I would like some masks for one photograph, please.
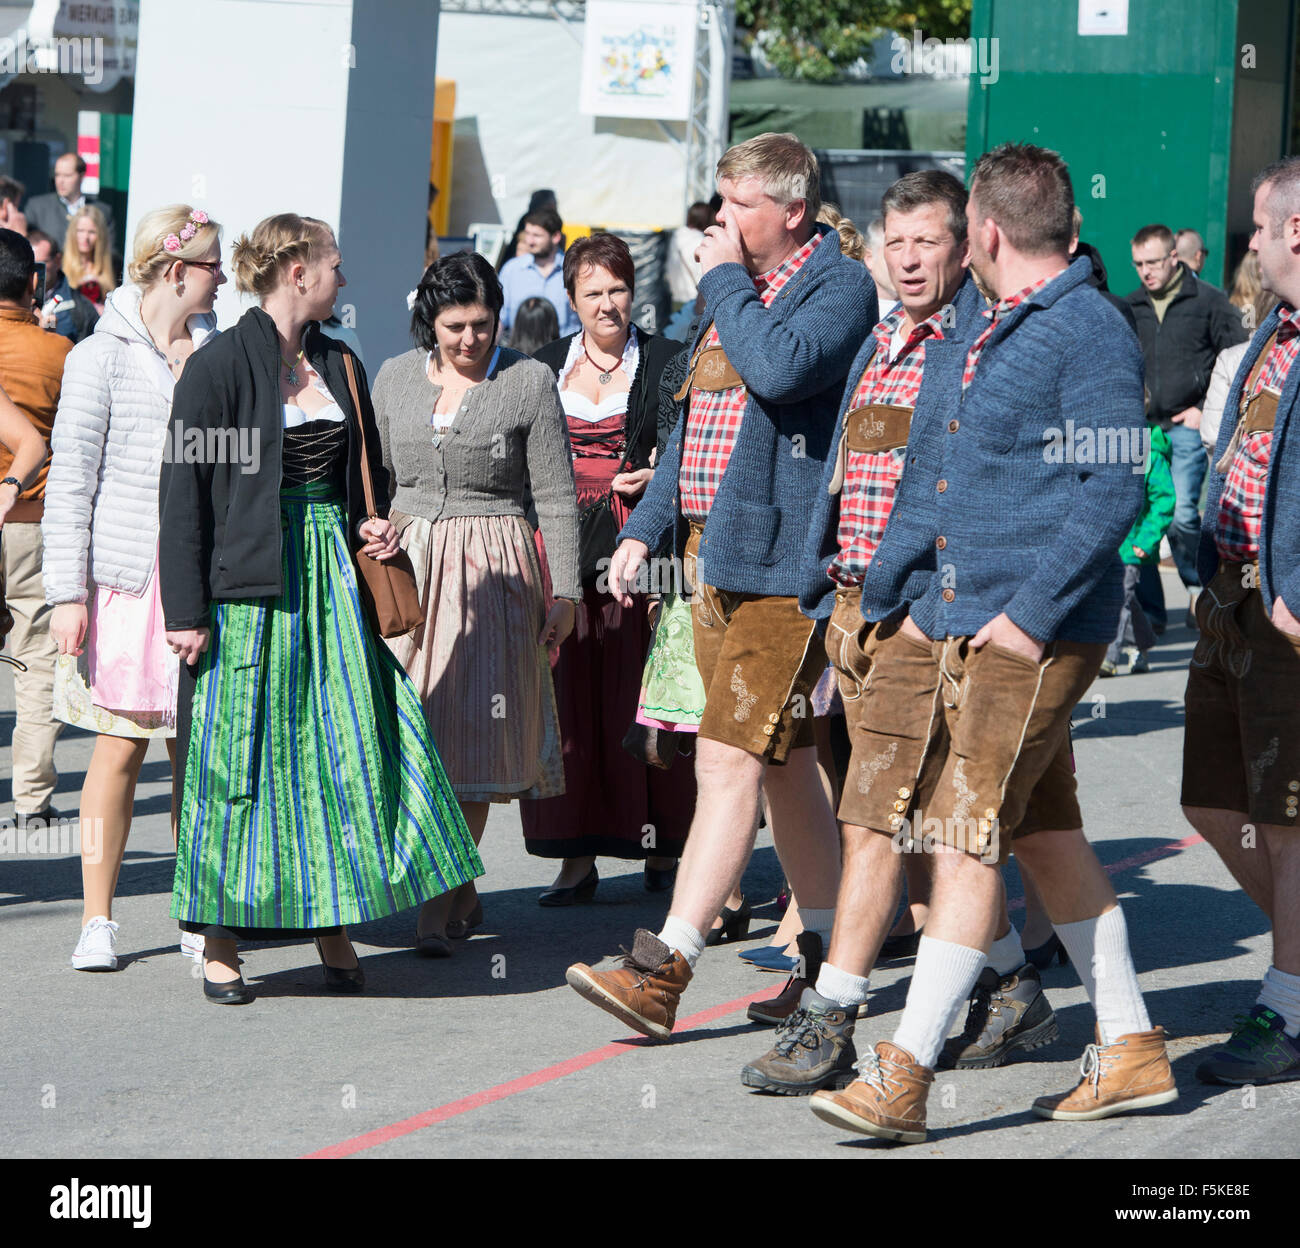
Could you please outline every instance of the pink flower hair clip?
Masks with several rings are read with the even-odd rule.
[[[169,234],[164,240],[163,245],[165,250],[169,252],[177,252],[185,242],[190,241],[196,234],[199,227],[208,224],[209,220],[208,214],[201,210],[191,210],[186,224],[180,232],[179,237],[175,234]]]

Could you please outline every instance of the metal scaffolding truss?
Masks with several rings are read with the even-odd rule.
[[[691,109],[684,144],[665,123],[659,123],[666,137],[682,152],[685,165],[685,204],[710,197],[714,190],[714,169],[726,146],[729,133],[729,95],[732,51],[735,26],[735,0],[697,0],[697,33]],[[548,18],[555,19],[580,41],[576,26],[585,20],[586,0],[441,0],[441,12],[476,15]]]
[[[687,132],[686,203],[708,199],[715,190],[715,168],[726,147],[729,134],[729,96],[732,52],[735,24],[735,0],[698,0],[698,24],[692,106]]]

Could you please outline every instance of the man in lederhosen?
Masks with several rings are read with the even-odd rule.
[[[849,1088],[814,1092],[810,1108],[835,1126],[900,1142],[925,1139],[927,1097],[946,1038],[986,963],[1006,917],[999,869],[1011,847],[1034,879],[1096,1010],[1098,1037],[1085,1056],[1083,1080],[1068,1093],[1039,1098],[1033,1109],[1049,1119],[1092,1119],[1166,1103],[1177,1097],[1161,1028],[1151,1026],[1132,964],[1124,919],[1105,873],[1083,835],[1069,748],[1069,715],[1099,671],[1123,599],[1118,547],[1142,502],[1144,429],[1141,353],[1125,323],[1089,284],[1090,261],[1069,262],[1074,191],[1059,155],[1029,145],[1003,145],[981,158],[973,172],[967,210],[972,266],[997,300],[963,358],[957,406],[939,434],[935,472],[916,475],[931,499],[922,513],[935,547],[937,566],[897,632],[907,660],[874,667],[857,762],[897,794],[887,818],[870,811],[873,830],[926,850],[934,886],[903,1015],[893,1038],[862,1055]],[[1064,462],[1044,450],[1067,429],[1087,429],[1106,451],[1087,462]],[[903,519],[909,500],[899,498],[890,521]],[[910,810],[918,792],[928,807]]]
[[[775,1000],[750,1006],[750,1018],[779,1024],[773,1049],[741,1071],[745,1086],[789,1095],[806,1095],[833,1081],[854,1062],[853,1029],[868,997],[868,977],[898,905],[905,860],[897,837],[876,834],[894,828],[899,813],[928,807],[944,740],[943,722],[929,694],[938,678],[929,650],[900,631],[910,603],[923,595],[942,555],[933,501],[943,440],[958,416],[961,375],[967,350],[983,326],[985,302],[969,274],[965,189],[955,176],[927,169],[904,175],[883,196],[884,232],[882,254],[902,303],[876,326],[849,372],[841,408],[837,454],[828,458],[804,556],[815,588],[801,603],[809,614],[828,621],[824,648],[836,672],[853,748],[838,809],[845,859],[833,936],[826,960],[815,938],[799,937],[806,967]],[[921,767],[927,744],[930,767]]]
[[[1292,157],[1265,168],[1255,179],[1251,249],[1257,252],[1263,285],[1283,300],[1256,333],[1237,373],[1225,410],[1237,416],[1221,424],[1199,550],[1199,573],[1205,588],[1196,605],[1200,634],[1187,685],[1182,800],[1184,812],[1273,925],[1273,958],[1255,1006],[1239,1022],[1230,1039],[1197,1067],[1203,1082],[1252,1085],[1300,1079],[1300,780],[1300,589],[1300,448],[1297,441],[1300,335],[1300,158]]]
[[[659,935],[640,929],[620,968],[599,972],[581,963],[568,969],[567,980],[582,995],[641,1033],[667,1040],[707,932],[742,873],[753,847],[760,791],[766,789],[779,854],[797,899],[805,929],[829,940],[838,883],[840,850],[836,823],[816,766],[808,695],[826,663],[811,620],[798,610],[805,579],[801,555],[810,514],[835,429],[836,410],[848,368],[878,315],[874,286],[864,266],[842,256],[835,232],[815,223],[820,204],[817,159],[792,135],[763,134],[727,151],[716,169],[723,205],[699,249],[705,309],[683,392],[686,408],[653,480],[625,528],[609,571],[610,590],[624,602],[647,558],[672,537],[693,594],[695,656],[707,693],[696,752],[697,804],[668,919]]]

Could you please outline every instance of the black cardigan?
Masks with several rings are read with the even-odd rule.
[[[665,364],[681,349],[681,344],[669,339],[649,334],[634,325],[640,356],[637,372],[629,392],[627,414],[627,434],[633,441],[627,471],[650,467],[650,452],[656,447],[659,421],[660,383]],[[549,366],[557,378],[567,358],[571,343],[576,334],[571,334],[548,344],[536,352],[534,357]]]
[[[205,444],[243,446],[249,438],[239,439],[236,431],[249,429],[261,455],[254,472],[237,462],[162,463],[159,493],[160,544],[159,577],[166,627],[170,630],[209,627],[212,601],[276,596],[282,591],[280,494],[282,471],[283,418],[279,381],[280,347],[276,325],[262,309],[252,308],[230,329],[192,355],[173,393],[171,446],[185,446],[185,432],[194,428],[230,430],[233,435],[224,443],[205,438]],[[349,541],[354,553],[364,545],[356,529],[366,517],[356,420],[343,361],[348,347],[309,324],[304,352],[348,417],[347,500]],[[378,516],[387,517],[389,501],[379,436],[363,367],[353,356]]]

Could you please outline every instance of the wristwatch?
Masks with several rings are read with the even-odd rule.
[[[18,493],[22,493],[22,486],[20,480],[13,476],[9,476],[0,481],[0,485],[13,485]]]

